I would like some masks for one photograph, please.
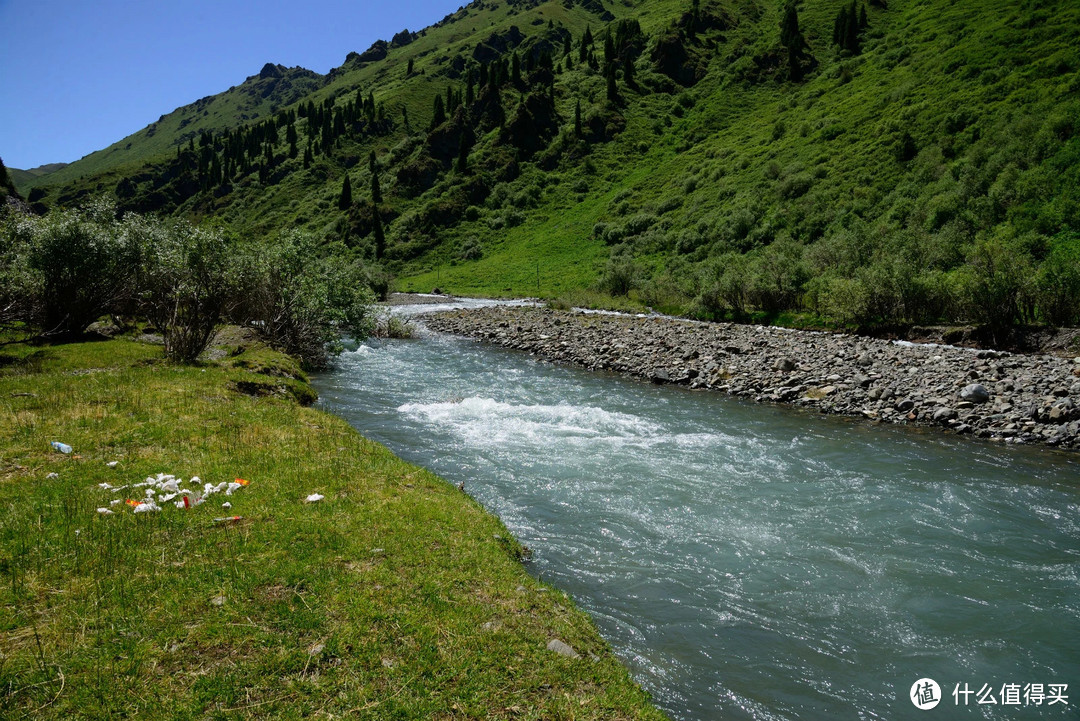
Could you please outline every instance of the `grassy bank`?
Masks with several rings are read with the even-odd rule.
[[[344,421],[298,403],[311,392],[289,359],[258,348],[198,368],[166,365],[157,346],[121,339],[41,347],[0,347],[0,714],[6,717],[297,717],[313,715],[382,718],[660,718],[599,637],[592,623],[568,598],[531,578],[518,561],[521,551],[501,523],[455,487],[356,434]],[[114,498],[140,498],[143,488],[113,494],[97,484],[129,485],[161,472],[213,483],[243,478],[251,483],[229,498],[217,494],[187,511],[163,502],[161,512],[136,514],[121,502],[110,516],[95,512]],[[582,655],[576,660],[546,650],[552,638],[564,640]],[[71,456],[50,449],[53,439],[75,447]],[[236,524],[215,525],[214,517],[242,515]],[[312,492],[326,496],[320,503],[303,503]]]

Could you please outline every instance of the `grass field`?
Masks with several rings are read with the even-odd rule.
[[[523,551],[498,520],[456,488],[358,435],[344,421],[296,402],[313,396],[292,360],[257,347],[194,368],[164,364],[160,347],[125,339],[38,347],[0,346],[0,715],[8,718],[234,718],[241,717],[480,718],[661,718],[569,597],[532,579],[519,561]],[[140,498],[144,489],[128,489],[118,495],[98,486],[133,484],[160,472],[216,484],[242,477],[251,483],[229,498],[217,494],[187,511],[164,502],[160,512],[134,514],[128,504],[109,505],[110,498]],[[582,657],[570,659],[545,648],[554,637],[569,643]],[[53,439],[74,446],[70,456],[53,450]],[[242,516],[236,523],[215,524],[214,517]],[[319,503],[302,502],[312,492],[326,497]]]

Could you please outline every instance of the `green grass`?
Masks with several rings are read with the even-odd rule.
[[[522,550],[498,521],[456,488],[358,435],[342,420],[296,402],[288,384],[306,386],[290,360],[259,347],[197,368],[166,365],[158,347],[121,339],[41,347],[7,346],[0,354],[0,716],[45,718],[130,716],[184,718],[347,716],[365,718],[661,718],[599,637],[593,624],[565,595],[532,579],[517,560]],[[217,483],[241,477],[250,481],[225,512],[218,495],[192,510],[101,516],[94,511],[114,497],[97,484],[126,485],[160,472]],[[551,637],[568,641],[583,657],[574,661],[545,650]],[[70,457],[50,450],[52,439],[74,446]],[[214,516],[243,515],[236,525],[214,525]],[[315,491],[326,496],[320,504],[301,501]]]

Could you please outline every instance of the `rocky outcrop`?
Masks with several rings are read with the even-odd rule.
[[[706,324],[659,317],[640,317],[555,311],[541,308],[497,307],[446,312],[425,316],[425,324],[433,330],[467,336],[526,351],[550,360],[623,373],[659,383],[671,383],[747,397],[760,402],[785,403],[882,422],[933,425],[957,433],[1010,442],[1080,449],[1080,360],[888,341],[863,337],[731,324]]]

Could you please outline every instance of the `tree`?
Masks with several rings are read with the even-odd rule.
[[[788,50],[789,66],[789,76],[792,81],[799,81],[802,77],[802,70],[800,62],[804,56],[804,50],[809,47],[800,30],[795,0],[788,0],[780,26],[780,36],[781,44]]]
[[[456,164],[456,169],[458,173],[463,173],[467,172],[469,145],[467,141],[466,135],[463,131],[459,143],[459,149]]]
[[[231,283],[232,252],[227,239],[219,233],[196,228],[183,221],[167,226],[153,217],[125,219],[128,226],[141,225],[144,236],[151,241],[145,244],[139,276],[142,288],[141,307],[148,319],[163,334],[166,357],[175,362],[190,363],[195,361],[212,339],[226,302]]]
[[[410,57],[407,63],[407,68],[406,72],[407,76],[412,76],[414,72],[414,59]]]
[[[618,92],[616,81],[616,77],[615,64],[607,64],[605,72],[606,80],[606,94],[608,102],[615,104],[619,103],[620,99]]]
[[[352,205],[352,194],[350,177],[346,172],[343,182],[338,204],[339,210],[345,211]]]
[[[375,256],[376,260],[381,260],[385,252],[385,235],[380,214],[376,206],[373,210],[373,235],[375,242]]]
[[[381,203],[383,199],[382,197],[378,171],[378,167],[374,151],[371,151],[369,158],[369,166],[371,177],[371,190],[372,202],[376,204]]]
[[[432,130],[441,125],[446,121],[446,116],[443,98],[442,98],[441,94],[435,96],[434,101],[433,116],[430,127]]]
[[[520,58],[516,51],[512,54],[511,67],[511,82],[516,87],[520,87],[522,83],[521,78]]]
[[[634,75],[634,65],[632,57],[627,53],[623,65],[624,79],[627,85],[632,89],[636,89],[637,85]]]
[[[593,45],[594,42],[590,27],[588,25],[583,36],[579,49],[579,61],[585,63],[589,57],[589,50]]]
[[[580,98],[576,101],[574,121],[574,135],[579,138],[582,137],[582,128],[581,107]]]

